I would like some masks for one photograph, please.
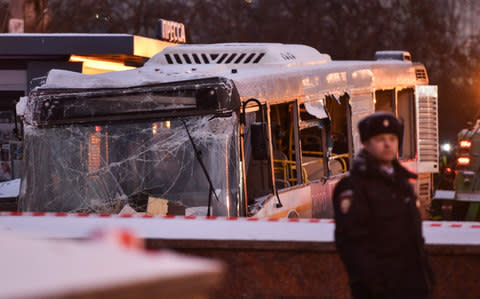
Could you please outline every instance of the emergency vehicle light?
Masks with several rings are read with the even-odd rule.
[[[461,140],[459,143],[460,148],[467,149],[471,148],[471,141],[469,140]]]
[[[461,156],[463,157],[458,157],[457,160],[458,165],[465,166],[470,164],[470,159],[469,157]]]

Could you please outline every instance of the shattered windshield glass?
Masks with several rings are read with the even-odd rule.
[[[187,215],[203,211],[199,214],[206,215],[211,188],[197,158],[202,160],[211,179],[215,195],[211,199],[211,215],[235,216],[239,193],[238,128],[237,114],[233,114],[226,117],[216,117],[212,114],[132,121],[120,121],[94,124],[75,124],[52,127],[25,126],[25,161],[26,167],[22,180],[22,187],[19,204],[22,211],[50,211],[116,213],[127,203],[137,211],[145,211],[149,200],[160,199],[168,203],[168,214]],[[197,148],[199,157],[194,153],[192,141]],[[189,140],[186,127],[193,139]]]

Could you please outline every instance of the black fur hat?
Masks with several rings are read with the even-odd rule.
[[[404,126],[402,121],[396,118],[392,113],[384,112],[376,112],[364,118],[358,123],[358,127],[360,135],[361,142],[363,143],[372,137],[381,134],[388,133],[395,134],[398,138],[399,142],[399,146],[401,146],[403,137]]]

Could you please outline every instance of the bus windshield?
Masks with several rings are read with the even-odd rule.
[[[145,212],[152,202],[156,202],[157,214],[172,215],[207,215],[210,205],[210,215],[226,216],[235,215],[239,198],[239,141],[238,114],[212,111],[178,114],[178,109],[170,113],[163,108],[161,114],[154,116],[150,114],[144,118],[138,113],[132,118],[101,114],[101,121],[86,121],[56,124],[65,118],[47,116],[55,121],[55,125],[48,125],[48,118],[45,126],[25,125],[24,169],[19,204],[19,208],[24,211],[53,211],[76,212],[117,213],[127,204],[138,212]],[[101,98],[94,101],[82,101],[83,107],[101,102]],[[92,110],[82,108],[81,113]]]
[[[23,210],[46,211],[62,211],[117,212],[126,202],[138,211],[145,211],[149,197],[170,201],[171,211],[176,210],[175,214],[185,214],[185,209],[203,207],[206,216],[210,188],[209,184],[194,151],[186,130],[186,125],[210,177],[218,200],[212,195],[212,209],[215,215],[228,215],[230,200],[238,195],[237,172],[237,131],[235,116],[211,119],[214,115],[204,115],[172,119],[112,123],[103,125],[74,125],[51,128],[26,128],[25,163],[35,166],[25,168],[26,190],[22,197]]]

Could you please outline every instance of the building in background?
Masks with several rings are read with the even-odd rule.
[[[142,66],[148,59],[168,46],[176,45],[178,43],[128,34],[58,34],[23,33],[19,34],[0,34],[0,162],[6,162],[10,173],[2,177],[18,178],[20,174],[20,168],[22,156],[22,129],[16,119],[15,106],[20,97],[27,95],[39,82],[38,78],[45,76],[52,69],[61,69],[79,72],[86,74],[95,74],[113,71],[127,70]]]

